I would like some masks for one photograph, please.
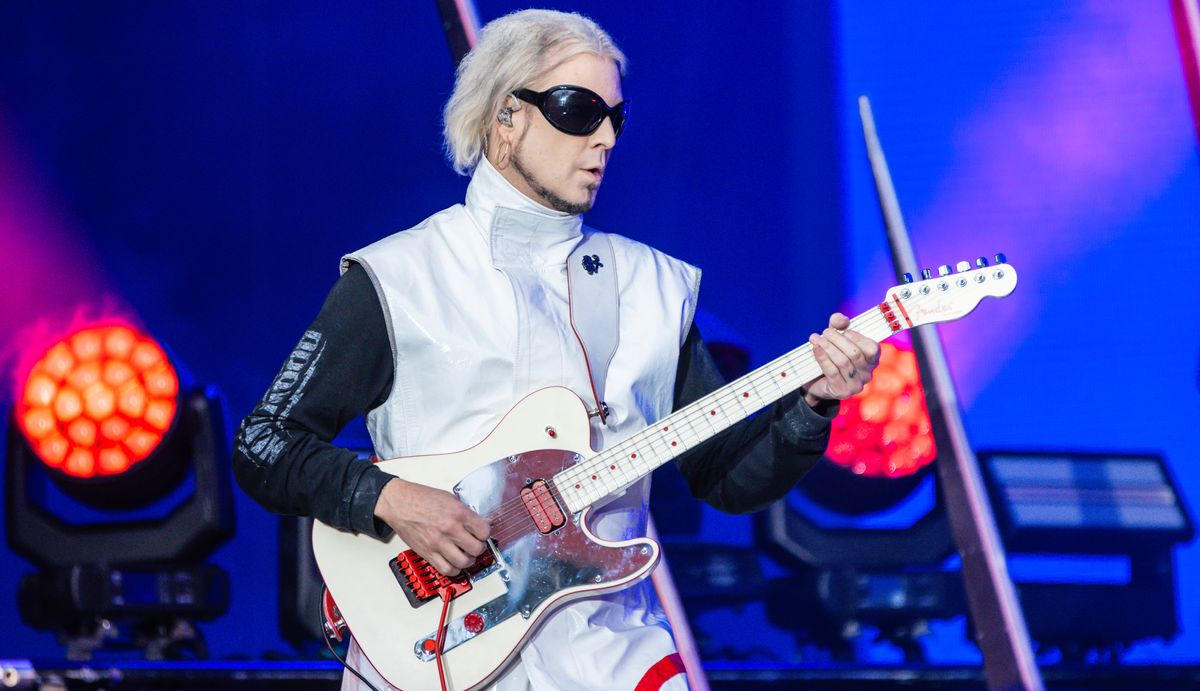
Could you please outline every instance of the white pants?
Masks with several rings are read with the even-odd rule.
[[[685,675],[675,672],[682,666],[673,664],[675,647],[669,628],[652,594],[648,580],[609,599],[592,599],[573,603],[553,613],[535,636],[526,644],[518,658],[491,688],[497,691],[635,691],[688,691]],[[370,664],[352,639],[346,662],[382,691],[393,689]],[[353,674],[345,672],[341,687],[343,691],[369,691]]]

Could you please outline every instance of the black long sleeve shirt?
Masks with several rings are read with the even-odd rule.
[[[243,421],[234,437],[234,475],[243,489],[266,508],[274,512],[312,516],[332,526],[386,537],[390,530],[373,516],[381,489],[392,476],[348,450],[329,443],[350,420],[382,404],[393,387],[394,364],[382,305],[366,272],[355,264],[335,283],[322,308],[260,402]],[[795,393],[675,459],[693,495],[720,510],[733,513],[751,512],[783,496],[818,461],[826,446],[836,403],[828,403],[814,411]],[[676,410],[719,388],[724,383],[697,329],[693,326],[680,352],[674,398]]]

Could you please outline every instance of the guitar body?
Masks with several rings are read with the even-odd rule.
[[[549,386],[522,399],[484,440],[466,451],[381,461],[377,467],[405,480],[452,492],[493,524],[489,563],[474,570],[468,579],[470,589],[455,596],[448,608],[442,658],[448,689],[472,689],[494,681],[550,612],[573,600],[619,590],[647,577],[659,559],[659,546],[649,539],[609,542],[595,537],[585,524],[590,508],[571,515],[549,480],[563,470],[592,456],[587,409],[571,390]],[[440,689],[438,670],[432,650],[444,601],[407,586],[402,556],[410,547],[394,534],[388,541],[343,531],[315,522],[312,544],[320,572],[344,619],[366,657],[391,685],[405,690]]]

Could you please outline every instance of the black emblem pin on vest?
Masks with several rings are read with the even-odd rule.
[[[594,275],[604,266],[598,255],[594,254],[590,255],[585,255],[582,260],[583,267],[589,275]]]

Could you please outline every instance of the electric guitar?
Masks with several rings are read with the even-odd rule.
[[[492,530],[485,552],[466,573],[449,578],[437,572],[395,535],[386,541],[314,523],[313,546],[318,567],[341,616],[370,662],[392,686],[407,690],[473,689],[496,679],[545,617],[568,602],[622,589],[647,577],[658,562],[661,547],[649,538],[612,542],[597,538],[587,527],[589,512],[671,459],[700,444],[823,374],[807,343],[603,451],[591,450],[588,409],[577,395],[563,387],[544,387],[518,402],[483,441],[461,452],[381,461],[378,467],[405,480],[449,491],[489,521]],[[1006,297],[1016,288],[1017,272],[998,255],[996,265],[959,263],[956,274],[943,267],[940,276],[894,286],[880,304],[852,319],[850,328],[876,341],[919,325],[956,320],[970,313],[984,297]]]

